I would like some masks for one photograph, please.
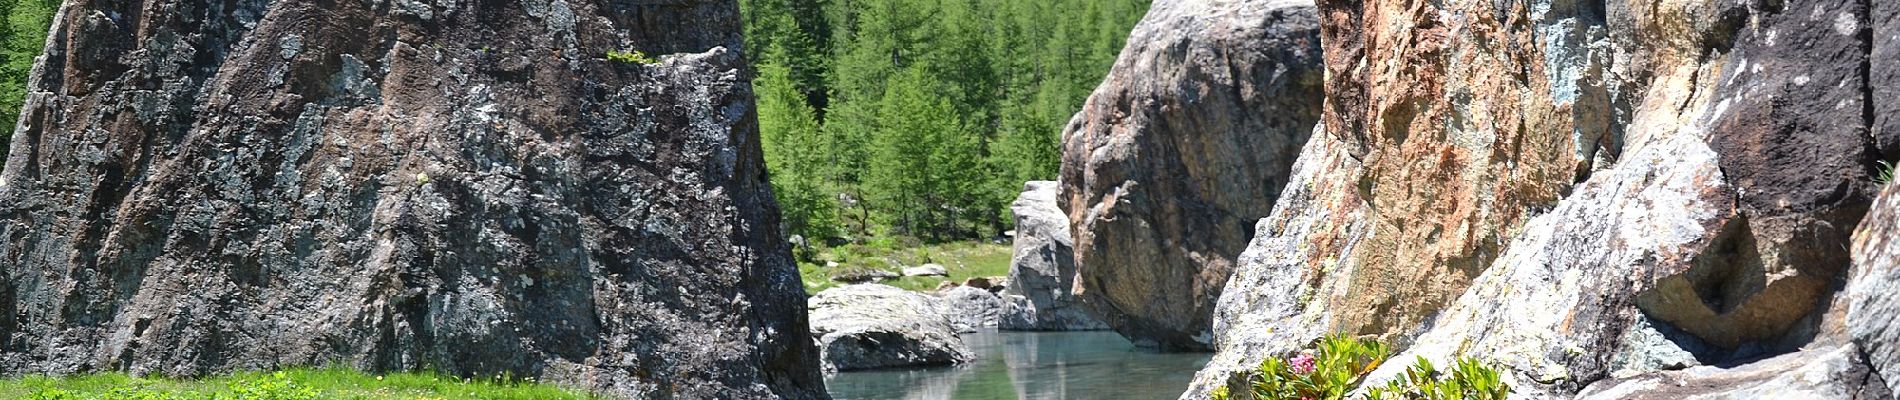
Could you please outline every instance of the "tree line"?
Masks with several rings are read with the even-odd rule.
[[[0,13],[6,16],[4,23],[0,23],[0,121],[4,133],[0,133],[0,168],[4,165],[11,137],[25,99],[27,79],[35,58],[41,54],[52,17],[59,6],[60,0],[0,0]]]
[[[1009,228],[1008,205],[1025,181],[1054,179],[1058,171],[1060,131],[1109,69],[1133,26],[1149,9],[1146,0],[743,0],[747,46],[756,74],[762,144],[787,233],[813,239],[845,237],[898,236],[935,240],[982,238]]]

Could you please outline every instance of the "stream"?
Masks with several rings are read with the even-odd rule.
[[[1204,366],[1211,355],[1204,353],[1161,353],[1139,349],[1112,331],[1085,332],[984,332],[962,335],[963,339],[976,356],[975,360],[959,366],[843,372],[826,378],[829,391],[837,400],[1006,400],[1085,399],[1172,400],[1185,390],[1194,373]]]

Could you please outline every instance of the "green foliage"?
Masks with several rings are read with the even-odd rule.
[[[230,397],[216,396],[221,399],[236,400],[314,400],[318,398],[318,392],[313,388],[301,385],[288,379],[286,373],[281,371],[273,373],[266,377],[242,380],[228,385],[231,392]]]
[[[913,266],[934,262],[944,266],[950,274],[946,277],[925,276],[915,277],[902,277],[880,283],[915,291],[932,290],[947,281],[959,282],[974,277],[990,277],[1007,275],[1013,252],[1011,245],[974,241],[964,241],[936,244],[901,243],[905,241],[874,240],[866,244],[856,244],[820,249],[815,259],[809,262],[800,262],[799,267],[807,292],[813,294],[838,285],[830,278],[841,275],[860,274],[875,270],[895,273],[900,272],[899,265]]]
[[[1389,349],[1376,341],[1355,339],[1342,335],[1325,337],[1316,343],[1316,348],[1288,359],[1268,358],[1251,376],[1247,393],[1250,399],[1271,400],[1337,400],[1347,398],[1348,394],[1362,386],[1367,375],[1380,366],[1390,355]],[[1502,400],[1508,397],[1511,388],[1501,380],[1497,371],[1469,358],[1459,360],[1457,368],[1448,375],[1438,371],[1421,356],[1406,372],[1405,376],[1368,389],[1364,398],[1378,400]],[[1235,399],[1232,388],[1222,387],[1211,393],[1215,400]]]
[[[771,165],[775,188],[794,186],[789,180],[819,177],[835,216],[833,228],[819,228],[862,240],[875,235],[911,235],[937,241],[987,238],[1007,229],[1007,205],[1025,181],[1054,179],[1057,171],[1059,131],[1108,70],[1131,28],[1147,10],[1148,2],[1139,0],[1057,0],[1030,2],[1011,0],[744,0],[748,49],[763,81],[767,64],[786,68],[784,77],[769,84],[793,86],[818,123],[825,163],[793,175]],[[794,110],[799,107],[778,105],[801,100],[761,81],[761,119],[769,109]],[[804,129],[802,124],[762,122],[763,135],[772,136],[782,129]],[[809,204],[784,204],[787,216],[805,214]],[[766,149],[768,161],[789,150],[782,146]]]
[[[815,240],[837,236],[839,225],[835,201],[824,172],[831,161],[827,155],[827,145],[811,108],[804,103],[803,97],[791,81],[788,69],[774,64],[764,64],[759,69],[761,76],[755,81],[759,98],[770,100],[760,102],[759,114],[762,142],[775,196],[783,210],[784,227],[787,232]]]
[[[1497,371],[1483,365],[1475,359],[1462,358],[1457,361],[1457,366],[1448,376],[1435,369],[1428,360],[1420,356],[1415,364],[1408,368],[1404,376],[1369,391],[1367,398],[1374,400],[1506,400],[1511,390],[1507,384],[1503,383]]]
[[[116,373],[84,375],[58,378],[26,377],[0,381],[0,398],[22,398],[32,400],[303,400],[326,399],[377,400],[470,399],[501,400],[534,400],[593,399],[598,397],[566,391],[557,387],[513,379],[506,375],[477,379],[456,378],[427,373],[405,373],[385,375],[372,375],[341,368],[297,369],[274,372],[249,372],[197,380],[179,380],[138,378]]]
[[[647,65],[658,64],[659,60],[653,58],[643,52],[637,51],[610,51],[606,54],[606,58],[610,61],[631,64]]]
[[[1887,161],[1878,161],[1877,173],[1875,179],[1877,184],[1885,186],[1894,180],[1895,169],[1896,165],[1894,163]]]
[[[6,19],[0,25],[0,166],[4,166],[11,135],[19,119],[26,95],[27,78],[31,71],[35,58],[41,54],[53,15],[59,6],[59,0],[0,0],[0,11],[5,11]]]

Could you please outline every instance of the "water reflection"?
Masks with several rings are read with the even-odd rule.
[[[833,396],[840,400],[977,400],[1010,399],[1039,400],[1067,399],[1174,399],[1184,389],[1194,373],[1206,363],[1208,354],[1168,354],[1139,350],[1113,332],[986,332],[966,335],[962,338],[978,356],[976,360],[961,366],[918,369],[847,372],[830,377],[827,383]]]

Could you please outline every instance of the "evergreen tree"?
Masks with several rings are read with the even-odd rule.
[[[27,79],[36,57],[41,54],[51,20],[59,5],[58,0],[0,0],[0,11],[5,11],[6,19],[0,26],[0,126],[4,126],[4,133],[0,133],[0,167],[4,164],[12,134],[20,116],[25,99]]]
[[[879,127],[876,131],[869,173],[866,180],[867,191],[886,217],[884,222],[902,234],[940,239],[947,233],[957,233],[961,207],[973,198],[983,174],[977,138],[967,132],[947,100],[932,94],[938,92],[922,68],[907,68],[892,82],[879,110]]]
[[[1130,28],[1148,11],[1145,0],[745,0],[749,49],[756,49],[755,65],[785,65],[790,82],[805,93],[821,137],[823,165],[811,172],[834,197],[836,228],[856,235],[876,234],[895,227],[895,233],[939,239],[961,239],[1006,230],[1007,205],[1025,181],[1054,179],[1059,165],[1059,133],[1115,60]],[[774,186],[785,187],[797,176],[774,165]],[[789,97],[765,95],[763,85],[760,99],[762,111]]]
[[[763,148],[775,195],[783,211],[785,229],[789,233],[816,240],[835,236],[838,232],[835,202],[824,180],[829,164],[826,155],[826,144],[812,110],[806,103],[789,75],[789,69],[775,64],[760,65],[755,85],[759,100],[759,121]]]

